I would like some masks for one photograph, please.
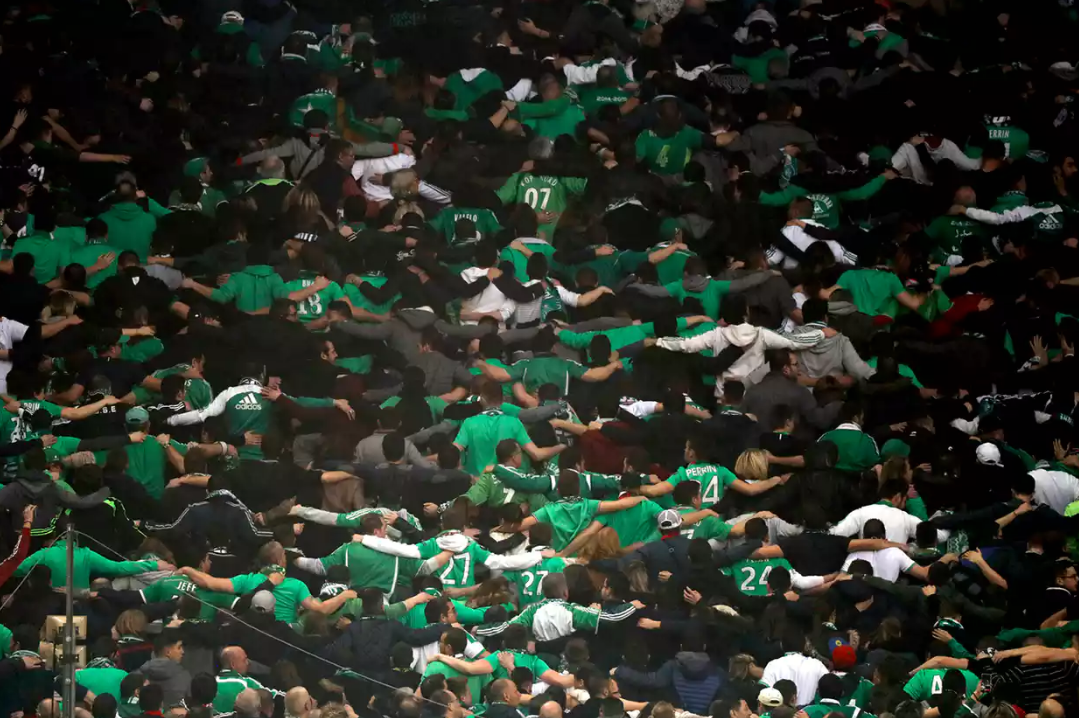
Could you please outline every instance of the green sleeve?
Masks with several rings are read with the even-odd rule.
[[[520,360],[505,368],[509,375],[511,383],[521,381],[528,365],[527,360]]]
[[[924,670],[917,672],[906,684],[902,690],[915,700],[923,700],[929,698],[929,691],[926,685],[927,676]]]
[[[291,399],[298,405],[308,408],[330,408],[334,406],[334,399],[330,398],[296,397],[288,397]]]
[[[558,340],[564,345],[570,348],[579,349],[587,349],[592,339],[598,332],[587,332],[579,333],[566,330],[562,330],[558,336]]]
[[[129,576],[157,570],[157,561],[152,560],[115,562],[107,559],[92,551],[87,551],[87,562],[91,576],[96,575],[110,577]]]
[[[685,317],[679,317],[676,321],[676,330],[680,332],[686,330],[688,327],[688,319]],[[653,334],[654,332],[654,326],[653,328]]]
[[[940,239],[943,234],[944,227],[948,220],[946,215],[935,218],[925,229],[924,232],[930,238],[936,240]]]
[[[170,439],[170,446],[180,454],[181,456],[185,456],[189,450],[187,444],[181,443]]]
[[[513,404],[509,404],[504,402],[500,407],[501,411],[507,415],[516,418],[518,418],[523,408]]]
[[[571,102],[568,95],[564,95],[557,99],[541,102],[540,103],[530,102],[519,103],[516,108],[518,116],[521,120],[551,117],[559,114],[565,111],[570,106]]]
[[[786,206],[793,200],[807,195],[807,191],[790,183],[786,188],[776,192],[761,192],[759,196],[759,203],[763,206]]]
[[[924,500],[919,496],[907,500],[905,507],[907,513],[918,518],[923,521],[927,521],[929,517],[928,516],[926,506]]]
[[[384,614],[387,620],[398,620],[406,615],[409,610],[403,602],[399,602],[390,604],[384,608]]]
[[[283,280],[277,273],[270,275],[269,280],[271,295],[274,299],[279,299],[288,298],[290,293]]]
[[[616,262],[620,271],[627,273],[631,273],[635,271],[640,264],[648,261],[649,257],[649,252],[643,251],[626,250],[619,253]]]
[[[24,559],[16,569],[13,575],[16,576],[23,576],[32,568],[36,566],[41,561],[44,556],[46,549],[40,549]]]
[[[231,276],[225,284],[220,287],[213,289],[210,299],[216,302],[224,304],[230,303],[234,301],[238,293],[239,287],[239,282],[236,276]]]
[[[171,214],[171,210],[161,206],[161,205],[151,198],[147,198],[148,202],[147,206],[150,214],[156,218],[160,218],[169,214]]]
[[[458,601],[452,601],[456,610],[459,622],[464,625],[479,625],[484,622],[485,614],[485,609],[481,609],[470,607],[466,603]]]
[[[606,475],[595,474],[591,476],[591,493],[592,497],[598,495],[605,496],[610,494],[619,492],[621,489],[619,478]]]
[[[580,630],[584,629],[594,632],[598,629],[599,617],[599,610],[580,607],[569,603],[566,607],[570,608],[572,615],[572,625],[575,630]]]
[[[519,419],[515,419],[516,423],[513,437],[521,447],[533,442],[527,431],[523,423]]]
[[[342,566],[346,564],[346,553],[348,548],[348,544],[344,544],[329,555],[320,559],[321,562],[324,568],[328,568],[334,566]]]
[[[495,466],[494,475],[508,488],[529,493],[546,493],[554,490],[554,481],[553,477],[541,474],[520,473],[508,470],[502,466]]]
[[[976,657],[971,653],[957,641],[953,638],[947,643],[952,656],[956,658],[966,658],[971,659]]]
[[[569,376],[575,379],[581,379],[587,372],[589,368],[575,361],[567,360],[564,365]]]
[[[257,42],[251,42],[246,52],[246,62],[253,67],[263,67],[265,63],[262,56],[260,48]]]
[[[569,177],[561,180],[562,184],[570,194],[578,195],[583,194],[589,181],[585,178]]]
[[[841,192],[836,195],[838,199],[854,201],[867,199],[874,195],[882,189],[887,180],[882,174],[861,187]]]
[[[502,187],[496,193],[503,204],[509,204],[513,202],[516,197],[519,183],[521,177],[521,173],[516,173],[511,175]]]
[[[463,496],[474,506],[484,505],[491,497],[493,490],[493,478],[491,473],[482,473],[477,482],[473,484]]]

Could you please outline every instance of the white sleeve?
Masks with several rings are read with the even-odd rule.
[[[760,682],[767,686],[772,686],[776,681],[775,671],[773,668],[774,661],[770,661],[764,668]]]
[[[301,557],[296,559],[294,564],[304,570],[320,576],[326,574],[326,569],[321,560],[316,558]]]
[[[971,171],[975,171],[980,169],[983,161],[979,158],[972,158],[966,155],[952,140],[944,139],[941,144],[941,149],[946,158],[951,160],[960,170]]]
[[[560,285],[555,285],[556,289],[561,300],[566,306],[573,307],[577,307],[579,302],[580,294],[571,291],[566,289]]]
[[[410,545],[399,543],[383,537],[368,535],[362,537],[363,545],[379,552],[403,558],[421,558],[419,548],[414,545]]]
[[[517,102],[523,102],[529,98],[532,94],[533,84],[529,78],[524,78],[520,80],[511,88],[506,93],[507,99]]]
[[[778,266],[783,263],[786,258],[786,254],[776,247],[771,245],[766,251],[766,258],[769,265],[773,267]]]
[[[568,64],[563,67],[563,71],[567,81],[567,86],[582,84],[591,84],[595,83],[600,68],[604,66],[612,66],[617,63],[612,59],[608,59],[587,68],[581,67],[574,64]]]
[[[305,520],[322,525],[332,526],[336,526],[339,514],[310,507],[299,507],[294,515]]]
[[[714,348],[713,339],[718,338],[721,331],[720,327],[701,334],[688,338],[659,338],[656,346],[673,351],[685,353],[697,353]]]
[[[652,401],[637,401],[627,405],[622,405],[619,407],[637,418],[643,418],[655,414],[658,410],[658,402]]]
[[[790,573],[792,585],[794,589],[804,590],[814,588],[824,584],[824,578],[820,576],[803,576],[791,568]]]
[[[8,320],[8,333],[13,343],[16,342],[22,341],[29,328],[29,326],[14,320]]]
[[[997,225],[1020,222],[1024,221],[1030,217],[1043,212],[1044,211],[1028,206],[1022,206],[1000,213],[974,208],[967,208],[965,213],[967,217],[986,224]]]
[[[859,534],[861,529],[859,518],[856,514],[858,510],[854,510],[832,528],[829,533],[835,535],[850,536]]]
[[[228,401],[236,394],[252,390],[245,387],[231,387],[219,393],[207,406],[200,410],[195,410],[168,417],[167,424],[171,426],[184,426],[202,423],[209,417],[218,416],[224,412]]]
[[[521,570],[529,568],[536,565],[542,560],[542,555],[538,552],[532,551],[516,555],[509,555],[491,554],[484,560],[484,564],[490,569],[495,570]]]
[[[783,335],[767,329],[761,329],[761,336],[765,349],[785,348],[795,351],[815,346],[826,338],[822,330],[806,330],[788,335]]]
[[[835,240],[826,240],[826,244],[831,250],[835,259],[838,264],[855,265],[857,262],[857,256],[845,249],[845,247]]]

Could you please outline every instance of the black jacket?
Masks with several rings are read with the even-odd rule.
[[[341,636],[332,643],[323,653],[327,658],[359,672],[370,671],[382,672],[390,669],[389,657],[392,647],[400,641],[412,646],[422,646],[437,642],[443,633],[451,627],[447,624],[439,623],[417,629],[410,628],[395,620],[389,620],[382,616],[362,616],[352,623]]]
[[[228,546],[234,553],[253,552],[262,544],[272,539],[273,532],[261,529],[255,525],[251,511],[229,491],[221,490],[208,493],[206,500],[192,504],[172,524],[145,524],[144,528],[149,532],[169,534],[173,538],[185,536],[197,541],[207,541],[213,546]]]

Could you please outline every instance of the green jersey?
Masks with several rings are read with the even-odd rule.
[[[488,471],[481,474],[478,479],[463,496],[474,506],[485,506],[496,508],[509,503],[521,504],[531,501],[535,494],[528,494],[508,487],[497,477],[493,471]]]
[[[76,546],[74,550],[74,572],[72,582],[76,590],[89,590],[91,577],[108,577],[131,576],[157,570],[159,563],[155,560],[131,561],[111,561],[85,547]],[[67,579],[67,558],[66,539],[60,539],[50,547],[41,549],[26,557],[15,570],[14,575],[18,577],[24,576],[34,567],[38,565],[46,566],[50,569],[53,588],[60,588],[65,586]]]
[[[321,318],[325,315],[331,303],[343,299],[345,294],[340,285],[336,282],[332,282],[323,289],[319,290],[297,303],[297,316],[300,322],[305,324]],[[315,281],[315,276],[307,276],[284,283],[287,293],[307,288],[313,285]]]
[[[732,576],[743,594],[751,596],[766,596],[770,592],[767,583],[767,578],[772,569],[776,567],[783,567],[789,571],[793,568],[786,559],[782,558],[755,560],[749,559],[736,562],[722,571]]]
[[[936,218],[926,227],[925,232],[928,237],[934,241],[934,247],[931,253],[932,260],[942,264],[946,263],[949,257],[955,255],[962,256],[962,243],[966,237],[976,237],[983,245],[986,238],[986,225],[963,216],[951,215],[945,215]]]
[[[859,472],[868,469],[881,462],[878,448],[874,439],[863,431],[857,424],[849,423],[840,424],[837,428],[822,435],[818,441],[830,441],[838,447],[838,459],[836,468],[842,471]]]
[[[515,278],[520,282],[526,284],[530,281],[527,271],[527,266],[529,257],[517,249],[508,246],[501,251],[499,261],[508,261],[513,265]],[[555,264],[554,259],[555,249],[547,240],[540,238],[517,238],[522,243],[533,253],[539,253],[547,257],[549,266]]]
[[[466,110],[479,98],[489,93],[496,92],[501,94],[504,89],[500,77],[496,74],[482,69],[479,73],[467,79],[461,71],[455,72],[445,79],[444,89],[452,93],[455,98],[454,110],[461,111]]]
[[[462,465],[465,471],[474,476],[478,476],[485,471],[487,467],[496,463],[496,448],[498,443],[505,439],[515,439],[522,447],[532,442],[523,424],[519,419],[507,415],[499,409],[488,409],[477,415],[468,418],[462,423],[458,434],[454,442],[461,450],[464,455]]]
[[[585,87],[577,90],[577,99],[587,116],[596,116],[602,107],[613,104],[621,106],[632,97],[632,93],[616,88]]]
[[[343,545],[329,555],[319,560],[325,569],[333,566],[342,565],[349,569],[350,579],[349,585],[357,587],[376,587],[389,595],[397,586],[406,587],[421,567],[422,561],[415,559],[402,558],[380,552],[365,546],[359,542],[350,542]]]
[[[512,382],[521,381],[529,393],[535,393],[543,384],[553,384],[560,389],[562,396],[569,395],[570,379],[581,379],[588,370],[585,366],[577,362],[551,354],[541,354],[530,358],[521,360],[513,364],[508,371]]]
[[[292,624],[297,622],[299,610],[302,604],[306,599],[311,597],[310,591],[303,582],[287,576],[282,582],[273,588],[272,592],[276,602],[275,607],[275,618],[279,621]],[[235,595],[242,595],[253,591],[267,580],[267,576],[260,573],[239,575],[230,579]]]
[[[491,553],[472,540],[469,540],[467,548],[463,551],[454,555],[444,567],[438,571],[437,575],[445,587],[467,587],[475,585],[474,569],[476,565],[484,563]],[[437,536],[419,543],[416,546],[422,559],[429,559],[439,554],[442,550],[437,543],[437,539],[442,536],[459,533],[455,531],[444,531]]]
[[[713,539],[724,541],[730,536],[731,526],[718,517],[709,515],[694,524],[687,526],[683,525],[680,534],[691,538],[704,539],[708,540]],[[682,515],[692,513],[696,511],[692,506],[675,506],[674,508]]]
[[[249,265],[241,271],[230,274],[225,284],[212,290],[211,299],[216,302],[226,304],[234,302],[239,311],[250,313],[269,308],[274,300],[288,298],[289,293],[282,278],[268,265]]]
[[[513,654],[515,668],[524,668],[530,671],[534,681],[539,682],[543,674],[547,671],[552,670],[550,666],[537,655],[519,650],[505,650],[500,652]],[[510,677],[498,660],[498,652],[489,655],[480,660],[486,661],[495,670],[491,675],[493,680]]]
[[[524,608],[543,599],[542,588],[542,582],[546,576],[552,573],[563,573],[567,563],[563,558],[555,557],[541,560],[539,564],[531,568],[518,571],[506,571],[503,575],[516,585],[519,608]],[[538,674],[533,675],[538,679]]]
[[[295,127],[303,128],[303,119],[307,112],[317,109],[325,112],[329,120],[331,130],[336,130],[337,108],[337,100],[334,93],[326,89],[319,89],[295,99],[289,109],[288,117],[289,123]]]
[[[839,278],[837,285],[851,293],[852,300],[858,311],[871,317],[880,316],[887,316],[894,319],[899,306],[896,297],[905,291],[903,284],[895,274],[887,270],[875,269],[852,269],[844,272]]]
[[[344,288],[344,295],[354,307],[363,309],[373,314],[383,315],[388,313],[390,309],[400,298],[400,294],[395,295],[387,301],[376,304],[363,295],[355,285],[347,284]],[[363,275],[362,279],[367,283],[377,288],[382,287],[387,281],[386,277],[378,275]]]
[[[557,551],[561,551],[582,531],[589,525],[598,513],[600,502],[592,499],[575,498],[565,499],[553,503],[549,503],[533,514],[537,521],[551,524],[553,536],[552,546]]]
[[[942,669],[924,669],[916,672],[910,679],[903,688],[904,692],[913,699],[919,701],[927,701],[931,696],[941,694],[943,690],[943,680],[946,670]],[[979,680],[975,674],[965,670],[961,670],[966,684],[966,696],[969,697],[977,687]]]
[[[725,467],[713,464],[696,463],[681,468],[665,481],[675,486],[685,481],[697,481],[701,487],[700,495],[702,509],[713,508],[722,498],[726,488],[738,478]],[[665,496],[669,500],[670,494]]]
[[[448,679],[462,676],[466,677],[472,701],[479,702],[483,694],[483,689],[494,680],[493,674],[471,675],[460,673],[446,664],[439,661],[432,661],[427,664],[423,674],[423,678],[435,675],[443,675]],[[469,662],[482,659],[471,659],[462,654],[458,654],[455,658]]]
[[[72,247],[67,241],[54,239],[52,235],[48,233],[35,232],[15,240],[13,256],[24,253],[32,255],[34,259],[34,277],[38,284],[44,284],[56,278],[59,274],[70,262],[70,255]]]
[[[637,160],[643,162],[650,171],[659,175],[675,175],[681,173],[696,151],[702,147],[704,136],[702,132],[688,126],[684,126],[671,137],[661,137],[652,129],[645,130],[638,135],[635,143]]]
[[[177,575],[164,578],[151,584],[140,590],[140,594],[146,604],[169,601],[187,594],[195,594],[199,587],[184,576]]]
[[[255,679],[230,670],[223,670],[216,676],[217,692],[213,702],[213,710],[215,714],[231,713],[234,707],[237,697],[244,689],[265,690],[274,695],[280,695],[277,691],[268,688]]]
[[[855,705],[843,705],[838,701],[830,699],[820,699],[817,703],[806,706],[802,708],[809,718],[823,718],[831,713],[840,713],[846,718],[874,718],[873,715],[865,712]]]
[[[548,503],[557,499],[556,487],[557,483],[557,476],[550,473],[537,474],[526,472],[514,467],[499,464],[494,467],[494,477],[505,487],[506,495],[505,502],[523,503],[527,502],[533,513]]]
[[[684,281],[680,278],[663,286],[669,294],[681,304],[687,298],[693,298],[700,301],[705,314],[718,322],[722,298],[730,292],[731,281],[709,279],[704,291],[691,291],[685,288]]]
[[[479,240],[491,237],[501,229],[500,223],[494,213],[488,209],[452,207],[446,207],[427,223],[432,229],[441,234],[452,245],[464,243],[465,238],[458,239],[455,234],[456,223],[460,220],[466,219],[472,221],[475,225]]]
[[[117,259],[121,251],[105,243],[94,243],[72,247],[70,255],[70,263],[78,264],[86,268],[93,266],[103,256],[112,252],[115,256],[113,260],[107,267],[92,274],[88,274],[86,278],[86,288],[93,290],[106,279],[116,274],[117,268]]]
[[[75,675],[76,683],[84,687],[96,695],[109,694],[118,701],[121,697],[120,692],[120,685],[123,679],[129,674],[125,671],[113,666],[104,666],[100,667],[90,667],[76,671]]]
[[[552,241],[559,216],[567,209],[570,196],[583,194],[588,180],[581,178],[546,176],[529,173],[514,173],[497,192],[499,198],[504,204],[525,203],[538,213],[545,211],[555,214],[555,218],[552,222],[540,225],[539,232],[547,241]]]
[[[604,526],[614,529],[619,538],[620,545],[624,548],[636,543],[647,543],[661,538],[657,522],[657,515],[665,509],[659,504],[647,499],[632,507],[612,513],[601,515],[596,519]]]

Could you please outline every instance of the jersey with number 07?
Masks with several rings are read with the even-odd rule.
[[[475,585],[474,570],[477,563],[484,563],[491,554],[474,541],[470,541],[466,550],[454,555],[444,567],[436,570],[435,575],[441,580],[443,585],[449,587],[467,587]],[[426,560],[435,556],[443,550],[437,544],[437,538],[454,532],[447,531],[416,545],[419,550],[421,559]]]
[[[792,571],[790,563],[785,558],[755,560],[749,559],[736,562],[723,571],[733,577],[736,583],[743,594],[751,596],[766,596],[769,592],[767,581],[768,576],[775,567],[782,567]]]
[[[498,195],[504,204],[523,203],[528,205],[538,212],[543,211],[559,214],[567,209],[569,196],[582,193],[588,181],[581,178],[534,175],[530,173],[515,173],[498,191]]]
[[[563,573],[567,564],[563,558],[556,557],[543,559],[540,563],[531,568],[518,571],[506,571],[503,575],[509,580],[515,583],[517,588],[518,604],[521,608],[543,600],[541,585],[546,576],[553,573]]]

